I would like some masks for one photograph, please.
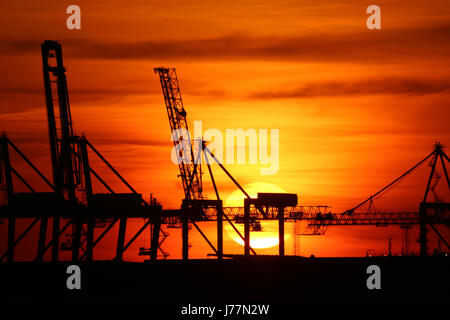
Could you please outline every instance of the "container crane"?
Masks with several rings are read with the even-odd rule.
[[[109,210],[121,208],[138,210],[142,207],[150,208],[152,204],[148,204],[142,199],[142,195],[136,192],[133,188],[91,143],[83,135],[79,136],[75,135],[72,123],[67,83],[61,45],[55,41],[45,41],[41,46],[44,83],[48,121],[49,136],[53,176],[56,192],[64,195],[72,209],[76,210],[80,207],[94,208],[98,210]],[[88,260],[92,259],[92,252],[94,244],[94,229],[96,222],[93,215],[85,219],[74,217],[72,221],[72,230],[69,241],[62,244],[61,249],[72,250],[72,261],[80,258],[79,254],[82,244],[86,242],[85,256]],[[125,185],[132,193],[115,193],[112,189],[89,165],[88,149],[92,151]],[[116,259],[121,261],[125,248],[125,240],[127,221],[127,217],[124,215],[112,221],[112,225],[119,220],[119,230],[117,242]],[[61,217],[53,216],[53,235],[52,260],[58,260],[59,249],[60,223]],[[93,189],[91,172],[110,193],[104,194],[94,194]],[[81,240],[82,234],[86,234],[86,239]]]
[[[260,203],[270,207],[271,203],[275,204],[279,210],[286,206],[279,203],[280,197],[285,201],[282,195],[277,195],[272,199],[252,199],[249,195],[207,147],[203,140],[191,142],[186,116],[175,68],[158,67],[153,70],[159,75],[170,126],[174,148],[176,153],[185,196],[182,206],[181,214],[183,247],[183,258],[188,260],[188,239],[189,221],[193,224],[221,260],[223,253],[223,225],[222,220],[224,216],[245,243],[245,254],[256,253],[250,246],[250,228],[257,232],[262,230],[260,222],[250,216],[250,206],[253,205],[264,218],[266,213]],[[244,224],[244,237],[239,233],[230,219],[224,214],[223,207],[208,159],[208,155],[212,158],[231,180],[242,192],[246,198],[244,202],[246,209],[241,217]],[[194,221],[208,221],[207,213],[211,208],[216,210],[218,249],[214,247]],[[217,200],[209,200],[202,194],[202,181],[201,158],[204,153],[208,169],[215,192]],[[284,254],[284,214],[278,213],[280,224],[280,245],[280,253]],[[288,202],[297,204],[297,195],[285,194],[289,200]],[[240,220],[235,217],[235,222]]]

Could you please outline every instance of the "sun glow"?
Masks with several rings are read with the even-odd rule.
[[[276,221],[262,221],[261,224],[263,228],[262,231],[252,231],[250,237],[250,246],[255,249],[270,248],[279,245],[278,224]],[[257,192],[286,193],[285,190],[273,184],[261,182],[257,182],[243,186],[244,190],[252,197],[257,197]],[[242,207],[245,196],[240,190],[234,190],[225,201],[225,206],[230,207]],[[230,225],[226,225],[225,230],[230,238],[237,243],[243,246],[244,242],[240,236],[236,233]],[[242,224],[235,224],[236,227],[243,236],[244,233],[244,228]],[[291,236],[286,233],[285,236],[285,241]]]

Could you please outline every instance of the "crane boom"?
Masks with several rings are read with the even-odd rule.
[[[177,155],[179,169],[185,195],[185,198],[189,200],[201,200],[204,198],[202,192],[202,181],[201,164],[194,161],[194,146],[190,138],[186,116],[187,114],[184,108],[179,85],[175,68],[161,68],[154,68],[154,72],[159,74],[162,89],[172,134],[172,138]]]

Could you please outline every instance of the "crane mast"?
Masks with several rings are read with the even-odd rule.
[[[78,206],[77,191],[83,191],[88,202],[92,194],[92,188],[87,151],[87,139],[74,135],[70,108],[66,75],[66,70],[63,64],[62,47],[58,42],[46,40],[41,46],[44,83],[48,121],[50,147],[54,184],[56,192],[64,195],[72,206]],[[62,243],[61,249],[72,250],[72,259],[78,260],[84,221],[75,218],[72,228],[71,241]],[[54,216],[53,221],[53,236],[52,261],[58,260],[59,248],[60,217]],[[93,222],[91,218],[88,225],[88,232],[92,238],[93,232]]]
[[[70,109],[66,76],[63,64],[62,51],[61,45],[55,41],[45,41],[41,47],[42,53],[44,84],[45,90],[48,121],[50,146],[54,183],[57,191],[66,194],[70,202],[74,203],[77,201],[76,196],[76,189],[82,182],[82,162],[75,154],[75,152],[80,153],[78,139],[74,134]]]
[[[185,199],[190,200],[201,200],[204,198],[202,192],[202,181],[201,164],[194,160],[194,143],[191,141],[186,116],[187,114],[184,108],[176,72],[175,68],[161,68],[154,68],[154,72],[159,74],[161,84],[170,125],[172,134],[172,138],[177,155],[179,169],[185,195]],[[200,157],[201,155],[201,144],[198,149]]]

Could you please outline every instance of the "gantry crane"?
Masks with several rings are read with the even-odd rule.
[[[216,253],[220,260],[223,256],[223,208],[209,163],[207,163],[212,182],[217,196],[217,200],[207,200],[202,191],[202,181],[201,158],[205,152],[208,152],[214,160],[218,162],[212,153],[207,149],[204,141],[192,141],[189,132],[186,116],[187,114],[183,104],[178,80],[175,68],[168,68],[160,67],[153,69],[159,76],[167,112],[169,120],[173,143],[176,154],[185,197],[182,204],[180,220],[182,224],[182,251],[183,259],[188,259],[188,239],[189,221],[193,224],[207,242]],[[217,250],[200,229],[195,221],[207,220],[206,213],[211,208],[215,208],[217,223]],[[238,187],[242,190],[247,197],[249,196],[223,166],[219,163],[221,167]],[[231,221],[225,216],[230,224],[234,226]],[[241,237],[243,236],[238,232]]]
[[[264,218],[267,214],[259,203],[264,203],[268,208],[272,203],[277,206],[280,229],[280,253],[284,254],[284,214],[280,212],[286,205],[281,205],[279,201],[297,205],[297,195],[287,194],[282,195],[266,194],[261,194],[262,199],[252,199],[249,195],[207,147],[205,141],[191,141],[186,116],[176,72],[174,68],[159,67],[153,70],[159,75],[172,136],[185,196],[183,201],[181,218],[182,224],[183,250],[183,258],[188,259],[188,237],[189,221],[193,224],[215,252],[220,260],[223,255],[223,229],[222,220],[224,216],[245,243],[245,254],[256,253],[250,246],[250,229],[257,231],[261,230],[260,222],[250,215],[250,206],[254,205],[257,210]],[[209,161],[209,156],[219,166],[246,197],[245,204],[246,209],[240,217],[234,216],[233,218],[236,222],[241,221],[244,225],[244,236],[236,229],[230,218],[224,213],[222,204]],[[196,220],[203,221],[210,219],[211,210],[216,212],[212,214],[217,221],[217,229],[218,249],[214,247],[195,222]],[[202,181],[201,162],[204,154],[217,200],[209,200],[202,194]]]
[[[16,247],[27,237],[32,237],[30,230],[41,221],[38,236],[36,261],[43,261],[45,252],[51,248],[51,261],[58,261],[60,250],[70,250],[72,254],[72,261],[93,260],[93,249],[120,220],[117,238],[115,260],[122,260],[123,254],[144,230],[159,220],[162,215],[162,206],[154,199],[148,204],[89,141],[83,135],[77,136],[73,129],[65,70],[63,63],[61,45],[55,41],[45,41],[41,46],[41,52],[48,124],[53,177],[52,184],[5,134],[0,136],[0,190],[6,193],[6,200],[0,204],[0,222],[7,221],[7,250],[0,255],[0,262],[5,259],[9,262],[13,262]],[[10,150],[14,151],[40,176],[53,192],[37,192],[10,162]],[[116,193],[106,181],[89,165],[88,150],[92,152],[132,193]],[[126,243],[125,239],[128,218],[144,218],[144,224]],[[156,259],[158,250],[162,253],[165,259],[168,255],[162,248],[158,237],[152,237],[150,256]],[[35,218],[16,238],[16,219]],[[92,181],[94,177],[110,193],[94,193]],[[17,192],[13,180],[13,176],[21,181],[30,192]],[[48,219],[52,219],[52,236],[49,242],[47,238]],[[68,240],[60,243],[60,239],[71,226],[73,230],[67,234]],[[94,239],[94,227],[105,229]],[[160,229],[154,228],[150,233],[159,235]]]
[[[152,205],[147,204],[133,188],[84,136],[75,135],[72,122],[67,83],[61,45],[55,41],[46,41],[41,45],[44,82],[48,121],[49,137],[54,184],[57,192],[64,196],[73,209],[81,206],[101,210],[124,207],[139,209],[140,206],[148,207]],[[94,214],[85,219],[72,218],[72,233],[68,242],[63,243],[62,249],[72,250],[72,260],[78,260],[82,244],[86,241],[86,250],[85,255],[89,261],[92,257],[92,251],[94,244],[93,239],[95,223]],[[115,193],[112,189],[89,165],[88,148],[124,183],[131,193]],[[116,259],[121,260],[123,254],[127,220],[127,216],[123,215],[121,217],[112,221],[112,225],[119,220],[119,230],[117,244]],[[60,217],[54,216],[53,221],[53,235],[52,260],[58,260],[60,227]],[[92,182],[91,172],[109,192],[109,194],[94,194]],[[81,240],[82,234],[86,234],[86,240]]]
[[[189,221],[191,221],[214,250],[219,253],[219,258],[222,258],[222,215],[218,214],[218,249],[216,250],[196,224],[194,220],[205,220],[204,208],[212,206],[217,207],[218,211],[222,210],[222,202],[218,199],[217,201],[205,199],[202,189],[202,179],[201,162],[199,157],[202,157],[204,144],[203,141],[192,141],[190,135],[185,111],[181,95],[178,79],[174,68],[167,68],[161,67],[153,69],[159,76],[170,126],[174,148],[178,162],[179,171],[182,182],[185,197],[183,201],[180,220],[182,224],[182,251],[183,259],[188,259],[188,239]]]
[[[45,41],[41,47],[42,54],[43,72],[47,112],[50,149],[54,184],[58,193],[63,194],[70,204],[75,206],[79,203],[76,194],[78,188],[85,188],[87,202],[92,194],[92,188],[86,146],[86,139],[74,135],[65,70],[63,63],[62,50],[61,45],[55,41]],[[77,259],[81,239],[82,227],[82,221],[76,221],[73,225],[72,250],[74,259]],[[53,241],[52,260],[58,260],[59,246],[60,217],[53,217]],[[88,234],[93,233],[93,220],[88,225]],[[63,248],[71,248],[65,242]]]
[[[313,232],[313,234],[324,234],[326,230],[329,226],[372,225],[381,226],[394,225],[398,225],[405,230],[405,238],[404,243],[407,248],[407,230],[414,225],[419,225],[420,232],[418,241],[420,244],[420,255],[427,255],[427,246],[428,240],[427,235],[429,226],[433,230],[440,240],[450,249],[449,244],[436,227],[436,225],[450,226],[450,203],[445,201],[438,196],[435,189],[441,177],[438,173],[437,169],[440,163],[445,179],[448,193],[450,190],[450,181],[446,165],[449,159],[444,151],[444,147],[438,141],[434,146],[432,152],[404,173],[381,189],[357,205],[341,214],[318,214],[316,219],[309,220],[309,227]],[[380,196],[384,193],[390,190],[399,182],[416,170],[429,160],[431,169],[427,181],[424,196],[419,205],[418,212],[403,212],[399,213],[389,212],[375,212],[373,203],[374,199]],[[367,212],[359,213],[355,212],[365,205],[369,206]],[[429,200],[430,191],[434,196],[434,201]]]

